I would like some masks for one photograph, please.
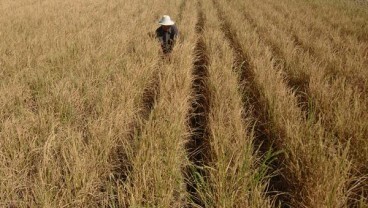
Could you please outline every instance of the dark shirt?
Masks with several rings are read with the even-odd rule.
[[[175,40],[178,35],[178,30],[176,26],[175,25],[171,25],[168,31],[164,31],[161,25],[156,31],[156,36],[159,41],[160,41],[162,49],[164,53],[169,53],[172,51],[175,41]]]

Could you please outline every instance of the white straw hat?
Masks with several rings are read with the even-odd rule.
[[[159,22],[160,25],[166,25],[164,26],[173,25],[175,24],[175,22],[171,20],[170,16],[166,15],[163,15],[163,16]]]

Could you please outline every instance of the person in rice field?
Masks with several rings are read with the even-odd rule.
[[[162,15],[164,16],[160,19],[159,24],[161,25],[156,31],[156,37],[159,41],[161,45],[162,50],[165,55],[169,55],[172,51],[177,38],[179,33],[174,21],[171,20],[170,16],[166,15]]]

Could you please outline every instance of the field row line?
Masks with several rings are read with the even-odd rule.
[[[279,164],[283,164],[283,168],[281,177],[284,181],[279,184],[287,184],[283,191],[289,191],[290,196],[284,195],[280,202],[286,204],[292,203],[295,206],[306,206],[311,207],[328,203],[324,199],[330,188],[333,183],[343,188],[347,181],[346,176],[350,166],[342,166],[338,167],[330,164],[337,164],[339,160],[347,161],[347,159],[335,153],[327,151],[330,147],[329,143],[325,141],[326,134],[322,126],[316,124],[312,124],[303,119],[302,112],[298,107],[295,97],[284,83],[282,74],[279,74],[272,63],[273,55],[271,51],[267,51],[267,45],[264,45],[258,38],[257,32],[250,32],[252,23],[243,20],[241,12],[233,9],[224,3],[221,8],[227,8],[227,11],[232,11],[232,20],[226,24],[233,25],[235,20],[244,23],[237,27],[233,26],[228,26],[228,28],[238,28],[231,32],[238,39],[243,41],[239,43],[244,54],[246,54],[250,63],[250,71],[254,71],[252,81],[253,85],[260,89],[260,96],[257,100],[262,100],[266,115],[270,126],[271,134],[277,137],[269,143],[274,143],[274,149],[281,151],[285,151]],[[339,197],[334,198],[332,203],[341,204],[348,198],[341,188],[339,191]],[[335,175],[336,179],[327,183],[325,179],[332,178],[328,171],[336,172],[335,168],[340,168],[340,175]],[[325,165],[323,169],[315,163],[311,164],[310,161],[317,161]],[[270,69],[275,71],[270,75]],[[313,181],[313,183],[306,183],[306,181]],[[320,187],[317,192],[316,187]],[[321,173],[316,175],[317,171]],[[268,72],[264,71],[268,68]]]
[[[301,51],[296,50],[296,46],[289,40],[290,45],[285,43],[278,29],[273,29],[272,32],[266,31],[264,27],[260,26],[262,19],[250,17],[250,15],[246,15],[254,27],[258,29],[258,33],[263,40],[272,48],[275,55],[279,59],[284,63],[283,71],[287,73],[287,77],[291,82],[291,86],[297,90],[297,94],[301,94],[306,93],[308,100],[309,109],[309,119],[313,119],[310,115],[315,116],[316,122],[321,122],[330,135],[331,141],[339,145],[351,144],[349,155],[353,164],[352,172],[353,176],[352,180],[357,182],[352,182],[350,187],[356,187],[358,182],[360,188],[354,188],[354,197],[357,201],[365,187],[365,178],[368,173],[365,167],[365,162],[368,157],[365,150],[367,143],[365,139],[368,132],[366,99],[347,82],[343,80],[338,79],[334,81],[324,79],[324,72],[320,68],[308,54]],[[301,88],[304,91],[298,93]],[[349,103],[355,103],[353,106]]]
[[[322,63],[324,71],[326,77],[339,77],[346,78],[348,82],[358,87],[361,92],[368,92],[366,78],[368,75],[364,69],[368,62],[368,57],[365,51],[368,50],[368,48],[364,48],[361,43],[344,40],[329,40],[337,35],[330,34],[336,31],[332,30],[328,30],[318,31],[312,30],[313,32],[304,24],[299,21],[305,21],[305,19],[299,19],[299,15],[291,16],[285,13],[279,13],[269,7],[276,6],[256,3],[249,7],[263,14],[259,14],[265,22],[265,27],[269,27],[269,25],[279,31],[278,33],[284,37],[288,37],[288,40],[292,41],[303,50],[305,55],[310,56],[314,59]],[[255,4],[256,8],[252,8]]]

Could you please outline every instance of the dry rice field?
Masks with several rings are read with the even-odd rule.
[[[290,207],[311,208],[368,207],[368,3],[364,0],[175,0],[0,0],[0,207],[198,207],[245,208]],[[171,15],[181,33],[170,59],[163,59],[159,44],[153,35],[160,17],[165,14]]]

